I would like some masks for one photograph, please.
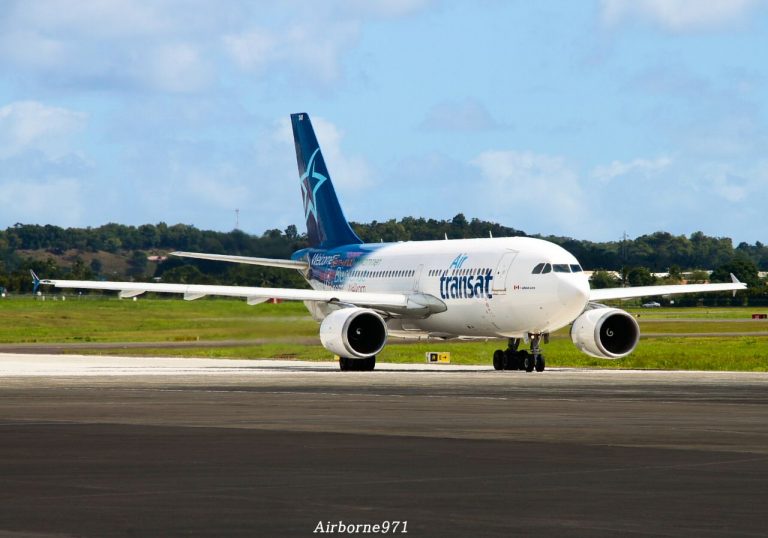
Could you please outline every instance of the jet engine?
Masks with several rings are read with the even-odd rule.
[[[340,357],[353,358],[366,358],[374,356],[380,352],[386,343],[387,339],[387,331],[385,322],[381,316],[373,310],[362,308],[344,308],[330,313],[322,322],[320,328],[320,337],[322,345],[327,349]]]
[[[638,322],[631,315],[620,309],[599,306],[585,311],[573,323],[571,329],[571,337],[573,342],[579,350],[591,356],[606,359],[615,359],[622,358],[630,354],[638,344],[640,333]]]

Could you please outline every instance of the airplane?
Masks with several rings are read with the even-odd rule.
[[[40,284],[73,289],[117,290],[122,299],[148,292],[182,294],[185,301],[210,296],[243,297],[250,306],[271,299],[303,301],[311,314],[320,324],[319,333],[322,346],[339,357],[340,370],[372,371],[388,337],[449,339],[507,339],[507,348],[494,351],[492,361],[495,370],[545,371],[545,359],[540,346],[555,331],[571,324],[570,337],[577,348],[588,355],[608,359],[624,358],[638,346],[640,331],[636,319],[626,311],[600,303],[609,300],[688,293],[735,291],[747,288],[732,275],[732,283],[646,286],[593,290],[578,260],[562,247],[542,239],[521,237],[417,241],[371,244],[362,242],[345,218],[308,114],[296,113],[291,118],[309,247],[297,251],[287,260],[175,251],[176,256],[299,270],[312,289],[296,289],[162,283],[88,281],[39,279],[33,274],[36,289]],[[525,341],[530,349],[520,348]]]

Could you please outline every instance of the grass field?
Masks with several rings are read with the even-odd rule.
[[[317,337],[317,326],[301,303],[267,304],[248,306],[244,301],[230,300],[210,300],[184,301],[177,298],[160,299],[120,300],[113,298],[90,298],[62,300],[35,300],[28,298],[13,298],[0,301],[0,343],[53,342],[160,342],[202,340],[212,340],[293,337]]]
[[[301,303],[266,304],[250,307],[244,301],[220,299],[187,302],[177,299],[142,298],[136,301],[96,297],[65,300],[14,298],[0,300],[0,343],[165,342],[240,340],[258,340],[258,344],[204,348],[164,349],[160,348],[79,350],[74,352],[85,353],[242,358],[274,357],[328,361],[332,356],[318,344],[318,325],[310,317]],[[752,321],[751,313],[765,313],[755,308],[679,308],[675,309],[630,309],[638,318],[643,334],[653,333],[659,337],[642,339],[636,351],[629,357],[615,361],[594,359],[579,352],[571,343],[566,329],[554,334],[544,350],[548,366],[666,369],[768,371],[768,336],[736,336],[714,337],[696,336],[697,333],[768,333],[768,321]],[[377,358],[383,362],[423,362],[425,351],[450,351],[453,364],[489,364],[493,350],[505,346],[503,341],[473,342],[438,342],[399,344],[395,338]],[[664,333],[687,333],[686,337],[664,337]]]

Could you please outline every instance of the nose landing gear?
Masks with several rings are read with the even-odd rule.
[[[524,370],[528,372],[536,371],[541,373],[545,368],[545,359],[541,352],[540,347],[542,336],[541,334],[530,334],[530,350],[518,350],[521,340],[520,338],[510,338],[508,342],[508,347],[504,350],[496,350],[493,355],[493,365],[496,370]]]

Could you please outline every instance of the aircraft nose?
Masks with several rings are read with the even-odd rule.
[[[575,309],[582,310],[586,305],[589,299],[589,283],[586,277],[582,274],[570,274],[560,279],[558,287],[558,298],[563,306],[573,307]]]

